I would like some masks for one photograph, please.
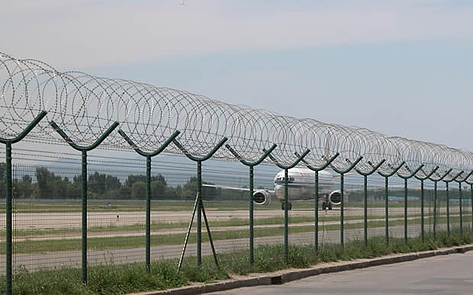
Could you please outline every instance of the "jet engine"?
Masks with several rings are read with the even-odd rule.
[[[341,192],[337,190],[332,192],[331,192],[329,196],[329,202],[333,205],[340,205],[341,203]]]
[[[268,205],[270,201],[270,194],[265,190],[258,190],[260,191],[255,191],[253,195],[253,200],[255,204],[262,205]]]

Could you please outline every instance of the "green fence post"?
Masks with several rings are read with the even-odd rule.
[[[275,149],[277,145],[273,144],[258,160],[253,162],[249,162],[245,160],[228,144],[224,146],[244,165],[249,167],[249,207],[250,231],[249,236],[250,258],[250,264],[254,264],[254,208],[253,204],[254,184],[254,167],[258,165]]]
[[[340,189],[341,195],[340,214],[340,243],[344,248],[344,174],[340,174]]]
[[[424,207],[424,181],[431,178],[430,177],[439,169],[439,166],[437,166],[428,174],[427,175],[424,171],[425,177],[420,177],[416,175],[414,175],[415,178],[421,181],[421,238],[423,243],[425,243],[425,226]]]
[[[343,170],[338,169],[332,165],[331,167],[336,173],[340,174],[340,192],[341,196],[340,213],[340,243],[343,248],[344,244],[344,174],[347,173],[355,167],[355,166],[364,158],[360,156],[359,158],[352,163],[351,164],[347,169]],[[350,162],[347,158],[346,160]]]
[[[7,294],[12,294],[12,231],[12,198],[13,194],[12,189],[12,146],[11,142],[5,142],[6,148],[6,249],[7,259],[6,264]]]
[[[288,263],[289,259],[289,255],[288,224],[288,212],[289,208],[288,185],[288,170],[296,166],[310,151],[308,148],[304,153],[297,158],[291,165],[282,165],[269,153],[268,156],[279,168],[284,169],[285,176],[284,187],[284,201],[283,205],[284,209],[284,252],[285,262]]]
[[[407,244],[408,238],[408,180],[406,179],[404,179],[404,239],[406,244]]]
[[[437,182],[434,182],[434,210],[433,215],[433,237],[435,241],[436,239],[436,235],[437,217],[437,198],[438,200],[437,191]]]
[[[200,157],[195,156],[190,154],[184,147],[177,139],[173,139],[172,141],[183,153],[186,157],[193,161],[197,163],[197,190],[198,188],[197,197],[197,260],[197,267],[201,267],[201,242],[201,220],[203,207],[202,196],[202,162],[203,162],[211,158],[223,145],[229,138],[224,137],[207,155]],[[208,231],[209,240],[212,249],[213,255],[218,267],[217,256],[213,245],[213,241],[209,230]],[[206,218],[204,218],[207,228],[209,229],[208,222]],[[184,257],[184,251],[181,256]],[[185,250],[186,245],[184,245]]]
[[[449,182],[446,182],[446,199],[447,205],[446,203],[447,217],[447,233],[449,237],[450,235],[450,204],[449,187]]]
[[[458,182],[459,188],[458,199],[459,197],[459,211],[460,223],[459,221],[460,235],[464,234],[463,233],[463,229],[462,216],[462,195],[461,182]]]
[[[471,217],[471,226],[470,230],[473,231],[473,182],[471,182],[467,181],[467,178],[465,178],[465,183],[466,183],[470,185],[470,195]]]
[[[418,172],[421,170],[424,165],[420,165],[417,169],[408,176],[402,176],[401,174],[397,173],[397,174],[400,178],[404,179],[404,238],[406,245],[408,241],[408,209],[407,211],[408,205],[408,179],[412,177]],[[410,170],[406,165],[406,169],[410,172]]]
[[[19,135],[12,139],[8,139],[0,137],[0,143],[5,144],[6,150],[6,172],[5,170],[6,192],[5,198],[6,204],[6,242],[6,287],[5,291],[7,295],[12,295],[12,264],[13,260],[12,245],[12,200],[13,196],[12,175],[12,144],[16,143],[24,139],[27,135],[44,117],[48,113],[45,111],[41,111],[34,119]]]
[[[385,178],[385,230],[386,242],[388,245],[389,241],[389,211],[388,206],[389,206],[388,202],[389,200],[388,196],[389,182],[388,178],[394,175],[405,163],[404,160],[398,167],[394,168],[392,172],[388,174],[382,173],[383,172],[378,172],[378,174]]]
[[[250,221],[249,228],[250,229],[249,236],[250,259],[250,264],[254,264],[254,206],[253,202],[254,186],[254,166],[249,166],[249,186],[250,190],[249,197],[249,223]]]
[[[355,171],[359,174],[363,176],[364,180],[364,245],[367,246],[368,240],[368,232],[367,203],[368,187],[367,189],[368,176],[372,174],[377,170],[379,169],[381,165],[385,162],[385,159],[383,159],[377,165],[373,165],[369,160],[368,162],[372,168],[369,172],[364,172],[356,168],[355,167]]]
[[[197,208],[197,266],[200,267],[201,265],[201,253],[202,235],[201,230],[202,222],[201,224],[202,214],[202,161],[197,161],[197,193],[200,198],[198,199]]]
[[[463,174],[464,171],[459,172],[456,176],[449,180],[442,180],[445,182],[446,186],[446,192],[447,204],[446,208],[447,212],[447,235],[450,236],[450,200],[449,183],[453,181],[454,181]]]
[[[320,167],[311,166],[306,160],[302,159],[302,163],[306,164],[307,168],[315,172],[315,176],[314,199],[315,204],[314,215],[314,249],[316,254],[318,251],[318,213],[319,191],[319,171],[321,171],[328,167],[328,166],[341,154],[337,153],[336,154]],[[299,158],[299,154],[296,151],[295,155]]]
[[[146,157],[146,245],[145,249],[146,263],[146,268],[149,273],[150,269],[151,257],[150,249],[151,213],[151,165],[152,157],[159,155],[180,133],[180,131],[175,131],[158,149],[153,152],[146,152],[142,150],[128,137],[124,131],[120,129],[118,132],[137,153],[142,156]]]
[[[471,185],[468,181],[468,184],[470,184],[470,198],[471,208],[471,229],[469,230],[473,231],[473,183],[471,183]]]
[[[99,146],[111,133],[119,124],[118,122],[114,122],[94,143],[88,146],[81,146],[74,143],[54,121],[51,121],[50,124],[55,131],[73,148],[81,152],[82,156],[82,187],[81,191],[82,205],[82,282],[87,284],[87,196],[87,152],[92,150]]]
[[[454,169],[450,169],[447,171],[441,176],[437,173],[437,175],[440,177],[437,179],[430,178],[430,180],[434,182],[434,207],[433,226],[433,232],[434,240],[436,239],[436,235],[437,219],[437,211],[438,197],[437,193],[438,185],[437,185],[439,181],[442,181],[446,176],[450,174],[450,172]]]

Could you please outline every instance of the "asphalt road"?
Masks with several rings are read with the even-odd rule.
[[[287,283],[283,285],[260,286],[243,288],[222,292],[208,293],[211,294],[260,294],[265,295],[270,294],[274,295],[283,294],[439,294],[446,295],[450,294],[465,295],[473,293],[473,252],[468,252],[464,254],[455,254],[444,256],[438,256],[407,262],[342,272],[315,276]]]

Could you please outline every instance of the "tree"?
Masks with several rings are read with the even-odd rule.
[[[22,180],[17,182],[16,184],[16,188],[18,192],[18,197],[21,198],[32,198],[34,189],[34,185],[32,183],[32,177],[26,174],[22,178]]]
[[[26,183],[30,183],[31,185],[32,181],[32,177],[29,175],[27,174],[22,177],[22,181]]]
[[[165,195],[167,187],[166,181],[162,175],[158,175],[157,177],[152,177],[155,179],[151,181],[150,187],[151,185],[151,193],[152,199],[162,199],[166,198]]]
[[[182,192],[182,197],[185,199],[190,200],[195,199],[195,198],[197,194],[197,177],[191,177],[187,183],[183,185]],[[219,192],[215,189],[217,188],[209,187],[203,187],[203,198],[209,200],[211,200],[217,198]],[[206,184],[212,184],[214,183],[209,183],[204,181],[201,183]]]
[[[140,181],[146,183],[146,176],[142,175],[138,175],[130,174],[132,175],[128,175],[126,182],[125,180],[125,185],[131,188],[135,182]]]
[[[35,174],[37,181],[38,197],[41,198],[53,198],[53,189],[52,184],[54,180],[55,177],[53,173],[49,172],[47,168],[43,167],[37,167],[35,173]]]
[[[142,181],[138,181],[132,184],[132,199],[145,199],[146,197],[146,183]]]
[[[6,169],[6,163],[0,163],[0,195],[3,199],[5,197],[6,193],[5,175]]]
[[[197,190],[197,177],[191,177],[188,182],[183,185],[182,192],[182,197],[187,200],[192,200],[196,198]]]
[[[102,194],[104,193],[105,189],[105,183],[106,175],[104,174],[100,174],[96,171],[95,173],[89,176],[88,183],[88,190],[93,193]]]
[[[125,185],[118,190],[118,194],[117,198],[122,199],[130,199],[130,198],[132,195],[132,189],[129,187]]]

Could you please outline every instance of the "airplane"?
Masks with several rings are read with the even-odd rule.
[[[288,170],[288,210],[292,210],[292,201],[301,200],[313,199],[315,184],[315,172],[307,168],[292,168]],[[339,176],[324,170],[319,171],[319,201],[322,201],[322,210],[332,210],[333,206],[337,206],[341,204],[341,191],[335,189],[335,178]],[[284,210],[285,171],[283,170],[277,173],[274,179],[274,190],[262,189],[254,190],[253,197],[253,202],[258,205],[269,205],[272,194],[273,196],[274,194],[281,203],[281,209]],[[203,186],[244,191],[249,191],[249,188],[239,188],[224,186],[209,184],[203,184]]]

